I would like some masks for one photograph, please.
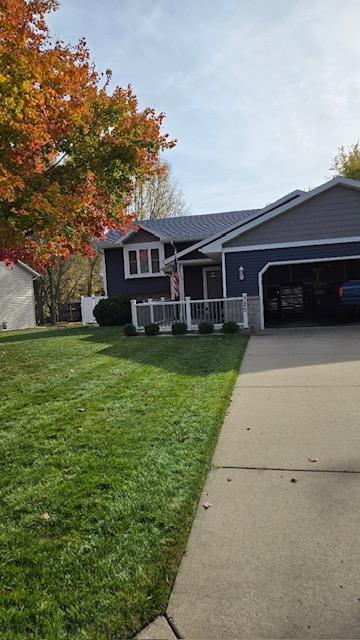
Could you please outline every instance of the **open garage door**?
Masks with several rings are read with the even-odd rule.
[[[360,280],[360,258],[352,259],[333,259],[275,264],[269,264],[262,276],[263,302],[263,308],[265,327],[296,324],[327,324],[352,321],[358,318],[358,314],[354,310],[346,311],[342,308],[339,293],[340,286],[350,280]]]

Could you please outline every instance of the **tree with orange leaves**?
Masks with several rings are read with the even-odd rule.
[[[81,40],[74,46],[65,45],[62,41],[52,42],[46,22],[46,14],[58,8],[58,0],[0,0],[0,259],[10,263],[20,259],[39,265],[46,265],[52,257],[91,252],[91,239],[102,237],[107,228],[125,228],[132,222],[127,213],[136,181],[149,178],[159,171],[159,153],[176,143],[160,130],[165,116],[149,108],[139,110],[137,100],[130,86],[109,91],[110,71],[101,77],[91,64],[85,41]]]

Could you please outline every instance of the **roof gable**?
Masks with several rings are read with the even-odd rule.
[[[127,235],[123,236],[118,232],[109,230],[106,240],[96,243],[100,248],[120,246],[140,228],[156,236],[164,242],[192,242],[190,246],[177,254],[178,259],[196,249],[206,254],[220,253],[224,244],[254,228],[309,200],[319,194],[337,185],[360,190],[360,182],[339,176],[308,192],[296,190],[260,209],[244,210],[200,215],[186,216],[137,222]],[[169,264],[174,259],[172,255],[164,263]]]
[[[286,203],[288,203],[302,196],[305,192],[301,190],[294,190],[288,194],[258,210],[253,210],[252,214],[246,219],[239,221],[227,228],[217,233],[206,239],[202,240],[177,254],[177,258],[181,258],[188,253],[197,249],[205,253],[204,246],[215,242],[234,231],[236,231],[244,225],[258,218],[266,212],[272,211]],[[175,259],[172,255],[165,262],[165,264],[169,264]],[[219,249],[216,251],[221,252],[221,244]]]
[[[150,242],[155,242],[159,241],[159,236],[152,233],[139,226],[135,232],[130,234],[130,233],[122,240],[122,244],[126,245],[131,244],[143,243]]]
[[[227,250],[234,247],[242,249],[246,247],[258,248],[264,245],[339,238],[340,237],[360,236],[360,190],[348,188],[337,184],[300,204],[265,222],[237,236],[223,244],[223,249]]]
[[[268,221],[307,202],[313,198],[336,186],[341,186],[352,189],[360,190],[360,182],[339,176],[315,188],[308,192],[304,192],[297,198],[274,209],[265,208],[259,212],[259,215],[248,221],[239,227],[203,245],[202,252],[208,254],[221,252],[223,245],[231,241],[231,240]]]

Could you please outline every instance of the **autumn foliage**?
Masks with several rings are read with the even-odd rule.
[[[55,256],[90,252],[90,238],[101,238],[107,228],[129,226],[128,206],[131,199],[135,181],[150,177],[159,170],[159,153],[175,144],[161,130],[164,116],[149,108],[141,110],[131,88],[109,90],[111,74],[100,75],[91,64],[85,41],[81,40],[74,46],[65,45],[62,41],[52,42],[46,22],[46,13],[57,8],[57,0],[0,0],[0,259],[9,262],[19,259],[45,265]]]

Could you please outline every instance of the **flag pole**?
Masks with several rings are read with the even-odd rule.
[[[171,299],[176,300],[180,298],[180,275],[178,265],[177,255],[177,251],[176,247],[173,241],[171,242],[174,252],[174,261],[173,270],[171,278]]]

